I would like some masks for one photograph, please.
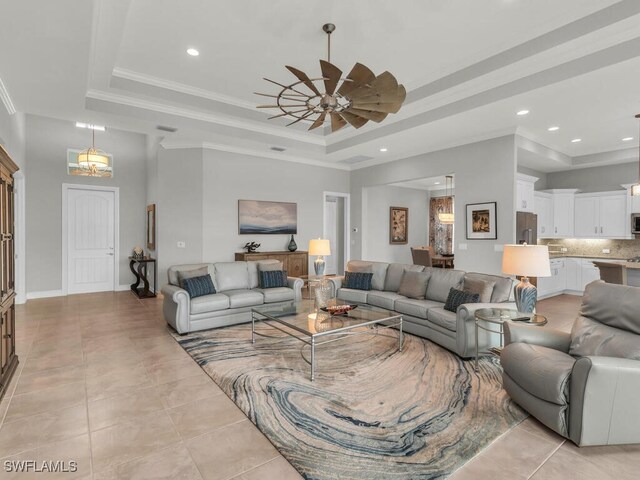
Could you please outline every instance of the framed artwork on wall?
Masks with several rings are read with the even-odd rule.
[[[147,206],[146,227],[146,237],[147,249],[152,251],[155,250],[156,236],[156,204],[151,204]]]
[[[264,201],[238,200],[238,224],[239,234],[297,234],[297,203]]]
[[[489,203],[466,204],[466,239],[488,239],[493,240],[497,239],[497,223],[496,214],[497,202],[487,202]]]
[[[390,236],[390,244],[408,244],[408,208],[402,207],[392,207],[390,209],[390,224],[389,228]]]

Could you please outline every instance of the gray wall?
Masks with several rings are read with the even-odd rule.
[[[363,188],[363,198],[367,205],[366,214],[362,227],[366,234],[363,244],[363,258],[387,262],[412,263],[410,246],[428,245],[429,201],[429,191],[389,186],[377,186]],[[389,210],[391,206],[409,208],[409,232],[408,245],[390,245],[389,240]]]
[[[128,256],[135,245],[145,246],[144,241],[146,193],[145,158],[145,135],[113,130],[96,134],[96,146],[114,156],[114,177],[110,179],[71,176],[67,175],[66,159],[68,148],[83,149],[91,145],[90,130],[76,128],[73,122],[30,115],[26,116],[26,155],[28,166],[26,177],[26,280],[27,292],[55,291],[62,289],[62,184],[67,183],[119,187],[120,203],[120,254],[119,263],[120,273],[119,284],[124,285],[131,283],[133,279],[128,266]]]
[[[365,193],[367,187],[455,173],[455,236],[456,268],[487,273],[500,273],[502,253],[496,246],[515,242],[515,175],[516,171],[515,136],[506,136],[499,138],[475,143],[357,170],[351,172],[352,221],[353,227],[360,227],[368,214]],[[465,226],[466,204],[488,202],[497,202],[497,240],[465,240]],[[363,246],[369,233],[364,228],[357,234],[352,234],[352,259],[362,258]],[[467,244],[467,250],[460,250],[460,244]]]
[[[638,179],[638,162],[630,163],[595,167],[558,172],[547,173],[547,189],[566,188],[577,188],[584,192],[595,192],[621,190],[621,184],[626,184],[635,183]]]
[[[235,252],[241,252],[244,244],[250,241],[260,242],[262,251],[285,251],[290,237],[286,235],[239,235],[238,230],[238,199],[297,202],[298,232],[295,238],[299,250],[307,251],[309,239],[323,236],[323,192],[349,192],[349,171],[267,159],[212,150],[204,150],[202,179],[204,183],[203,212],[203,258],[209,261],[233,261]],[[313,259],[309,259],[311,269]]]

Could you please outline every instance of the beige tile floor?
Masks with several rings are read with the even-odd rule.
[[[301,477],[171,337],[162,318],[160,300],[139,300],[128,292],[80,295],[31,301],[17,309],[17,334],[20,365],[8,392],[0,404],[0,478],[51,478],[55,475],[12,476],[2,470],[5,460],[75,460],[79,468],[75,474],[59,474],[58,478],[101,479],[200,479],[287,480]],[[604,479],[636,479],[640,470],[640,446],[578,449],[531,418],[502,437],[453,475],[453,479]],[[541,302],[540,310],[555,328],[569,329],[578,307],[579,298],[563,296]]]

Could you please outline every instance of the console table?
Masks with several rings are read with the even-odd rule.
[[[273,252],[255,252],[251,253],[241,252],[235,253],[235,261],[256,261],[270,259],[280,260],[283,264],[283,269],[287,271],[288,276],[295,277],[301,277],[308,274],[308,252],[304,251],[297,251],[293,252],[285,251],[277,251]]]
[[[152,263],[154,278],[154,290],[155,290],[157,283],[157,276],[156,259],[148,257],[146,257],[139,259],[133,257],[129,257],[130,261],[130,269],[136,278],[136,282],[131,285],[131,290],[140,298],[151,298],[156,297],[155,291],[154,291],[150,290],[149,281],[147,277],[147,266]],[[139,288],[141,281],[143,282],[143,287]],[[137,268],[134,267],[137,263]]]

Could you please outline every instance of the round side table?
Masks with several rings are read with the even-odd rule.
[[[479,329],[500,335],[500,347],[493,347],[488,350],[499,356],[503,346],[504,327],[504,322],[509,321],[515,323],[537,326],[542,326],[546,325],[548,321],[546,317],[538,314],[521,312],[513,309],[485,308],[475,310],[475,345],[476,349],[475,364],[475,371],[478,367],[479,349],[478,335]],[[497,325],[497,329],[492,329],[490,325]]]

